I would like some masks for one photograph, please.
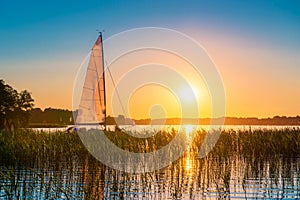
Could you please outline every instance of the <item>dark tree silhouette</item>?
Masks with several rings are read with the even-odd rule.
[[[39,108],[34,108],[29,111],[29,112],[31,116],[29,122],[30,126],[33,127],[55,126],[64,126],[72,124],[74,124],[73,117],[73,112],[66,109],[46,108],[44,111]]]
[[[2,80],[0,80],[0,129],[4,129],[8,131],[12,131],[16,129],[21,127],[25,127],[28,123],[29,119],[30,116],[28,111],[33,107],[33,100],[30,93],[26,90],[22,91],[19,93],[9,85],[7,84]]]

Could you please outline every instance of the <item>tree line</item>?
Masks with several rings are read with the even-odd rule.
[[[73,112],[69,110],[65,109],[63,109],[47,108],[43,110],[39,108],[34,108],[29,111],[30,116],[29,121],[29,126],[35,128],[33,127],[49,126],[47,127],[56,126],[62,126],[74,124],[73,116]]]
[[[43,124],[47,126],[68,125],[74,123],[73,118],[72,111],[61,109],[47,108],[43,110],[39,108],[34,108],[34,100],[29,91],[25,90],[19,92],[3,80],[0,80],[0,130],[5,130],[11,132],[19,128],[34,127],[39,127]]]
[[[32,98],[30,93],[26,90],[19,92],[9,85],[4,82],[4,80],[0,80],[0,130],[5,129],[8,131],[13,131],[18,128],[21,127],[26,127],[29,122],[30,115],[28,111],[32,109],[34,104],[33,105],[34,100]]]

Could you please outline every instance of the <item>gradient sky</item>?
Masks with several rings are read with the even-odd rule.
[[[19,90],[27,89],[32,93],[37,107],[72,108],[72,96],[73,84],[78,67],[89,52],[97,36],[96,29],[105,29],[104,39],[119,32],[134,28],[150,26],[169,28],[182,32],[192,37],[204,46],[218,67],[223,79],[227,97],[227,116],[246,117],[254,116],[259,117],[270,117],[276,115],[286,115],[291,116],[300,115],[300,1],[263,1],[259,0],[247,1],[152,1],[148,0],[132,1],[104,1],[100,0],[92,1],[23,1],[2,1],[0,8],[0,78]]]

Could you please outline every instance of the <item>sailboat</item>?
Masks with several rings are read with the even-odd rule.
[[[87,69],[84,83],[80,101],[77,116],[75,121],[78,126],[82,125],[86,126],[91,125],[101,125],[106,131],[106,102],[105,79],[104,59],[103,52],[103,43],[102,34],[101,31],[93,47],[91,52]]]

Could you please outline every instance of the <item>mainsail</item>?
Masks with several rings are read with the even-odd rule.
[[[105,87],[105,81],[103,52],[102,36],[101,32],[92,49],[89,61],[84,84],[78,112],[76,119],[76,125],[92,125],[101,124],[106,125],[105,121],[106,115],[106,110]]]

